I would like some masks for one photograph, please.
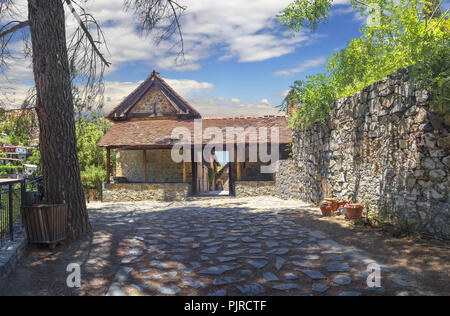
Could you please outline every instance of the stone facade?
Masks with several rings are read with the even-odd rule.
[[[293,158],[292,173],[299,175],[283,182],[285,187],[291,180],[294,186],[298,184],[299,198],[316,204],[325,197],[336,197],[343,200],[369,204],[369,211],[395,225],[409,228],[438,237],[450,238],[450,198],[449,194],[450,174],[449,170],[450,160],[449,150],[450,146],[449,119],[430,111],[430,94],[426,91],[420,91],[409,82],[408,69],[403,69],[347,98],[339,100],[332,106],[333,114],[325,125],[316,125],[306,130],[293,132]],[[287,180],[284,169],[282,178]],[[283,188],[278,192],[286,192]]]
[[[242,197],[263,196],[275,196],[275,181],[235,181],[235,191],[236,197]]]
[[[143,201],[148,201],[152,200],[161,201],[182,201],[186,200],[190,193],[190,184],[186,183],[155,183],[151,184],[147,183],[144,184],[140,183],[121,183],[119,184],[104,184],[103,189],[103,202],[120,202]]]
[[[142,98],[130,112],[130,117],[136,116],[138,117],[144,115],[145,117],[149,117],[161,115],[168,115],[177,113],[177,111],[157,86],[151,88],[147,94]]]
[[[147,164],[147,182],[152,183],[179,183],[183,182],[183,164],[174,162],[171,157],[171,149],[164,150],[147,150],[146,156]],[[130,183],[143,182],[143,150],[118,150],[116,158],[116,176],[126,178]],[[187,178],[189,182],[192,177],[192,167],[190,163],[186,164]]]

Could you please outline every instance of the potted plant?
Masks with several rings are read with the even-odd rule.
[[[320,205],[320,209],[322,213],[323,216],[331,216],[333,212],[333,204],[331,202],[327,201],[322,201]]]
[[[354,204],[347,204],[345,207],[347,219],[358,219],[362,218],[362,217],[364,206],[363,204],[356,203]]]

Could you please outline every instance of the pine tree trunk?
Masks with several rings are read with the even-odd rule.
[[[66,41],[64,8],[61,0],[28,0],[29,17],[33,56],[33,68],[37,95],[36,100],[36,106],[40,127],[40,149],[43,168],[43,176],[45,188],[45,197],[47,202],[52,204],[67,203],[69,212],[69,238],[76,239],[90,231],[90,226],[85,199],[81,182],[77,151],[73,102]]]

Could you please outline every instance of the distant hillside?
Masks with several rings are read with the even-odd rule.
[[[17,133],[25,134],[29,135],[29,140],[28,138],[29,145],[38,145],[39,141],[39,125],[38,118],[36,113],[35,108],[12,110],[5,110],[0,107],[0,134],[4,133],[5,134],[9,135]]]

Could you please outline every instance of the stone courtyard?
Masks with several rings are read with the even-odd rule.
[[[208,199],[182,204],[172,204],[153,207],[153,211],[141,213],[136,217],[137,229],[131,241],[107,295],[207,295],[211,296],[236,295],[337,295],[345,296],[378,295],[389,293],[418,294],[420,290],[414,287],[416,282],[401,271],[394,271],[389,265],[370,258],[370,253],[352,246],[345,246],[332,239],[324,232],[310,229],[297,221],[294,214],[300,211],[315,214],[318,210],[300,201],[284,201],[270,197],[241,199]],[[372,262],[380,265],[384,284],[378,288],[367,288],[367,266]]]
[[[297,200],[281,200],[270,196],[253,198],[208,198],[182,202],[94,203],[89,206],[94,233],[89,237],[76,243],[59,246],[53,251],[32,247],[24,259],[0,288],[0,295],[185,295],[189,296],[210,295],[412,295],[448,294],[448,244],[430,241],[421,246],[419,241],[403,240],[391,240],[375,231],[356,231],[346,227],[347,221],[335,218],[323,219],[318,209]],[[81,264],[82,282],[80,289],[66,287],[67,265],[72,262]],[[367,288],[367,265],[375,262],[381,266],[381,288]]]

